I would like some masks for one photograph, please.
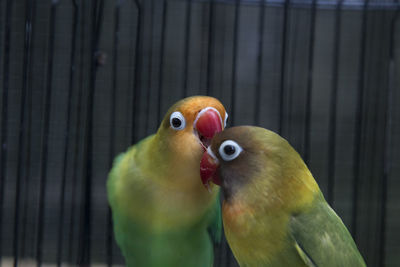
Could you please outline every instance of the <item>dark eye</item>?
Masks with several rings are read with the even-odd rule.
[[[175,112],[173,112],[170,117],[170,124],[172,128],[176,130],[180,130],[184,129],[186,124],[184,116],[179,112],[177,111]]]
[[[224,150],[225,154],[230,155],[234,154],[235,152],[235,147],[231,145],[226,145],[224,148]]]
[[[230,161],[238,157],[243,150],[240,146],[239,144],[238,144],[234,141],[230,140],[226,140],[220,145],[219,149],[219,153],[221,157],[224,161]]]
[[[180,127],[182,123],[180,119],[176,118],[173,118],[172,121],[172,125],[174,128],[178,128]]]

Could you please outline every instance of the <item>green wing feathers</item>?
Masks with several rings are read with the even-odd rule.
[[[311,267],[353,267],[366,266],[364,261],[358,250],[354,241],[342,221],[321,196],[316,199],[312,208],[306,212],[302,213],[298,215],[292,216],[290,223],[290,230],[295,242],[296,248],[300,256],[307,265]]]
[[[222,219],[220,193],[218,195],[218,199],[214,205],[213,204],[213,209],[211,212],[212,219],[210,224],[208,228],[207,228],[211,238],[214,243],[214,244],[218,244],[221,242],[222,232]]]
[[[122,153],[115,157],[115,158],[113,162],[113,166],[110,173],[109,172],[107,183],[107,194],[109,203],[112,209],[113,206],[113,203],[115,191],[115,183],[117,178],[119,174],[120,168],[118,168],[119,163],[120,164],[126,153]]]
[[[141,145],[145,145],[145,143],[141,142],[115,158],[107,183],[108,198],[112,211],[114,226],[115,238],[124,256],[126,262],[126,266],[151,266],[156,267],[161,266],[165,267],[174,266],[195,266],[197,267],[212,266],[213,260],[213,242],[218,242],[221,238],[222,224],[220,206],[219,200],[215,202],[201,219],[197,223],[189,225],[183,225],[178,229],[161,230],[153,231],[139,219],[140,214],[129,214],[123,206],[121,202],[130,203],[142,203],[147,209],[153,207],[149,200],[154,200],[149,188],[151,177],[143,177],[139,163],[136,159],[137,154]],[[131,188],[128,195],[124,195],[127,191],[121,192],[122,188]]]

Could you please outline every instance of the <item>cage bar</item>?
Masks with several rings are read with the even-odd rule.
[[[149,124],[151,112],[150,113],[151,101],[151,91],[153,79],[151,78],[153,61],[153,49],[150,49],[149,56],[148,55],[149,60],[148,67],[147,71],[149,76],[147,83],[146,98],[146,117],[145,124],[144,128],[146,133],[147,134],[149,130]],[[150,32],[149,42],[148,46],[152,48],[153,46],[153,25],[155,9],[155,5],[154,0],[150,0],[149,2],[151,13],[150,11],[149,26]]]
[[[68,259],[69,262],[73,262],[73,254],[75,226],[74,220],[76,211],[75,212],[75,208],[78,204],[77,189],[78,185],[77,181],[78,177],[79,157],[81,142],[80,138],[75,138],[75,141],[73,155],[74,155],[73,162],[71,198],[71,203],[69,227],[69,234]],[[84,52],[85,34],[85,27],[86,18],[84,14],[85,12],[85,3],[78,4],[78,2],[76,2],[75,10],[76,14],[75,20],[81,21],[80,28],[80,43],[79,76],[79,83],[78,88],[77,99],[78,105],[76,114],[76,129],[81,129],[81,122],[82,112],[84,77],[83,73],[84,63],[83,56]]]
[[[337,97],[339,73],[339,67],[340,49],[341,37],[340,33],[341,23],[341,16],[343,0],[339,0],[335,12],[334,44],[333,61],[333,70],[330,100],[329,135],[328,140],[329,138],[328,171],[328,184],[327,201],[332,207],[334,199],[335,176],[336,150],[336,140],[337,106],[336,108],[337,101]]]
[[[139,0],[131,0],[134,2],[138,12],[137,17],[136,39],[135,50],[135,58],[134,75],[134,79],[133,98],[132,103],[134,103],[132,118],[132,144],[136,143],[138,136],[137,130],[138,122],[139,105],[141,82],[141,75],[143,44],[142,38],[143,36],[143,18],[144,14]]]
[[[237,60],[238,50],[239,34],[240,18],[241,4],[241,0],[235,0],[234,11],[234,26],[233,41],[234,39],[233,47],[232,62],[231,87],[232,85],[231,96],[230,107],[231,125],[235,125],[235,109],[236,101],[237,79]],[[229,249],[229,247],[227,251],[231,251]]]
[[[362,13],[361,36],[360,47],[358,81],[357,90],[356,115],[356,120],[354,140],[353,171],[354,178],[353,179],[353,184],[352,219],[351,232],[355,240],[357,240],[357,225],[358,203],[359,190],[360,170],[361,151],[362,133],[362,126],[364,103],[364,97],[365,61],[367,20],[367,8],[370,0],[365,0],[364,3]]]
[[[55,20],[57,8],[58,0],[53,0],[51,6],[50,14],[49,45],[49,50],[47,67],[47,83],[46,90],[44,96],[44,103],[45,107],[43,117],[43,122],[42,145],[40,160],[40,178],[39,201],[39,205],[37,227],[38,227],[37,234],[37,249],[36,253],[37,261],[37,266],[42,266],[43,242],[43,238],[45,211],[45,198],[47,178],[48,144],[50,121],[51,102],[52,90],[53,68],[54,51],[55,27]]]
[[[304,161],[307,165],[309,163],[310,153],[311,116],[312,110],[311,108],[312,102],[313,74],[314,62],[315,33],[316,18],[316,14],[317,0],[313,0],[312,3],[310,15],[309,43],[308,58],[307,62],[308,66],[307,80],[306,103],[305,121],[304,136],[304,156],[303,154]]]
[[[3,227],[4,191],[5,183],[7,172],[7,161],[8,151],[7,146],[8,140],[7,136],[8,132],[8,96],[9,88],[10,66],[10,50],[11,28],[11,24],[12,8],[13,0],[8,0],[6,3],[6,7],[5,32],[4,43],[3,82],[2,97],[1,120],[1,147],[0,174],[0,265],[2,260],[3,252],[3,242],[2,231]]]
[[[66,126],[64,138],[64,152],[62,162],[62,172],[60,190],[60,199],[59,197],[60,208],[58,216],[59,217],[57,235],[57,249],[56,260],[57,266],[61,266],[63,246],[63,231],[64,227],[65,207],[65,197],[67,173],[68,159],[68,155],[70,152],[69,148],[71,136],[70,129],[72,112],[72,108],[73,84],[76,78],[76,64],[75,60],[76,54],[76,43],[78,27],[78,5],[76,0],[72,0],[71,2],[73,6],[73,13],[72,36],[71,41],[70,64],[70,68],[68,86],[67,103]],[[72,236],[69,237],[72,239]]]
[[[189,53],[190,49],[189,50],[190,44],[190,32],[191,28],[192,10],[192,1],[190,0],[191,1],[187,1],[186,5],[185,16],[185,36],[184,53],[184,57],[183,72],[184,70],[183,79],[183,84],[182,86],[183,90],[182,97],[184,97],[188,96],[188,76],[189,76],[188,72],[190,57]]]
[[[168,0],[163,0],[162,3],[162,23],[161,34],[160,55],[160,60],[159,75],[158,79],[159,83],[158,90],[157,115],[157,125],[159,125],[161,121],[162,117],[161,111],[162,101],[163,82],[164,78],[164,62],[165,54],[164,56],[165,48],[166,37],[167,27],[168,3]]]
[[[91,260],[91,237],[92,193],[92,181],[93,163],[92,159],[93,143],[93,107],[96,82],[97,69],[99,65],[99,41],[101,32],[101,28],[103,20],[104,2],[103,0],[95,0],[92,2],[93,6],[92,20],[91,53],[91,58],[89,88],[87,99],[86,116],[85,133],[84,140],[85,140],[83,156],[83,160],[86,164],[83,168],[82,191],[83,200],[81,205],[80,220],[80,235],[78,257],[78,264],[90,264]]]
[[[116,95],[118,83],[117,82],[118,57],[119,55],[118,51],[120,28],[120,18],[121,0],[116,0],[114,6],[114,29],[113,52],[112,75],[112,82],[111,105],[110,118],[111,116],[110,131],[109,158],[109,167],[111,170],[114,154],[115,156],[115,133]],[[112,266],[113,258],[113,227],[111,210],[112,209],[108,208],[107,215],[107,220],[106,243],[107,257],[106,261],[108,266]]]
[[[288,23],[289,18],[288,15],[288,11],[290,3],[291,3],[290,0],[285,0],[283,8],[282,25],[282,36],[281,43],[282,45],[281,49],[281,54],[280,81],[280,85],[279,108],[279,115],[278,134],[282,135],[283,131],[284,111],[284,104],[285,88],[285,84],[286,74],[285,76],[286,69],[287,45]]]
[[[209,15],[208,35],[208,39],[207,60],[207,68],[206,91],[206,95],[210,95],[213,91],[213,87],[212,84],[214,76],[213,77],[214,67],[213,61],[214,55],[214,31],[215,9],[215,0],[210,0],[209,3],[209,10],[208,17]]]
[[[30,81],[28,74],[30,70],[32,50],[32,23],[34,15],[34,6],[35,2],[31,0],[28,0],[25,15],[25,23],[26,27],[25,29],[24,58],[22,84],[20,100],[21,109],[19,119],[18,145],[18,155],[16,179],[15,207],[14,214],[13,237],[13,252],[14,266],[18,266],[19,254],[19,238],[20,216],[20,211],[19,211],[21,199],[21,188],[22,170],[22,166],[24,159],[24,150],[23,141],[26,128],[26,115],[25,102],[27,101],[29,107],[32,100],[26,98],[31,98],[30,89]]]
[[[259,12],[258,37],[258,51],[257,70],[256,87],[255,100],[254,98],[255,105],[254,110],[255,118],[254,122],[255,120],[256,125],[260,125],[260,107],[261,97],[260,99],[262,84],[261,85],[262,81],[263,59],[264,53],[263,54],[264,42],[264,35],[265,13],[264,0],[260,0],[259,7]]]
[[[384,138],[383,142],[384,146],[381,157],[383,162],[381,192],[380,207],[381,211],[380,220],[380,229],[379,255],[378,260],[379,266],[386,266],[386,232],[387,203],[388,197],[388,178],[390,174],[393,160],[392,159],[392,140],[393,118],[393,97],[395,73],[395,61],[394,57],[395,41],[395,35],[396,23],[398,20],[400,12],[399,0],[396,0],[398,7],[394,14],[390,24],[389,58],[388,59],[388,74],[387,89],[385,117]]]
[[[25,254],[25,245],[27,217],[30,193],[29,189],[31,185],[30,183],[31,161],[31,140],[32,114],[32,88],[31,83],[32,67],[31,69],[32,55],[31,48],[29,48],[30,55],[27,55],[26,62],[27,65],[23,65],[23,72],[24,78],[22,91],[26,89],[26,99],[20,101],[25,101],[26,101],[26,108],[27,112],[26,124],[23,129],[25,138],[22,142],[25,146],[24,152],[25,156],[23,160],[25,168],[25,172],[22,179],[19,175],[23,175],[20,173],[17,174],[17,183],[19,183],[17,189],[20,196],[16,196],[15,219],[15,227],[14,238],[15,252],[19,257],[23,257]],[[25,16],[32,16],[26,24],[27,28],[25,34],[31,30],[30,43],[32,43],[33,37],[33,18],[35,17],[33,7],[29,6],[28,5],[26,13],[30,12],[30,14]],[[22,229],[20,229],[20,214],[19,210],[21,202],[23,202],[22,213]],[[19,239],[21,239],[21,247],[19,247]],[[25,103],[21,102],[23,106]],[[15,261],[15,265],[17,265],[16,260]]]

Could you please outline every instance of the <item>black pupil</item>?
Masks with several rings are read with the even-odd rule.
[[[182,123],[180,119],[176,118],[173,118],[172,121],[172,125],[176,128],[180,127]]]
[[[227,155],[231,155],[235,153],[235,147],[231,145],[227,145],[224,147],[224,151]]]

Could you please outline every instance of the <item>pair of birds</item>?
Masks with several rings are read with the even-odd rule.
[[[224,130],[228,116],[222,104],[214,97],[196,96],[183,99],[172,106],[165,116],[156,134],[147,137],[116,158],[107,183],[108,199],[112,210],[115,236],[124,256],[127,266],[213,266],[213,244],[220,241],[222,224],[221,213],[226,237],[236,259],[241,266],[335,266],[348,267],[366,266],[351,236],[341,220],[326,202],[317,184],[301,158],[285,139],[270,131],[258,127],[242,126]],[[223,193],[222,212],[219,200],[219,189],[217,185],[221,186]]]

